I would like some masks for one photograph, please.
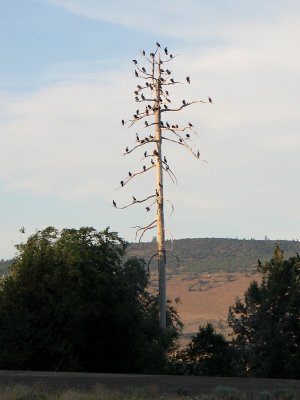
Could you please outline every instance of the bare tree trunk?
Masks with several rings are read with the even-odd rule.
[[[159,327],[166,330],[166,264],[165,241],[164,214],[163,182],[162,150],[161,125],[160,99],[161,95],[161,85],[160,56],[158,59],[158,77],[156,85],[156,108],[155,113],[156,133],[155,137],[157,145],[156,166],[156,185],[157,207],[157,246],[158,260],[159,282]]]

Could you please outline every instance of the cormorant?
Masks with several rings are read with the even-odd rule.
[[[182,100],[183,105],[186,105],[186,101],[184,100]]]
[[[156,190],[156,196],[159,197],[159,193],[157,189]]]
[[[186,77],[187,83],[191,84],[190,83],[190,77]]]
[[[148,122],[146,121],[145,120],[145,125],[148,126]]]
[[[135,100],[135,101],[139,102],[139,99],[136,95]]]
[[[157,47],[160,47],[160,43],[158,42],[156,42]]]
[[[144,57],[145,55],[146,54],[144,50],[143,49],[142,53]]]
[[[135,65],[137,64],[137,60],[134,59],[132,60]]]
[[[145,100],[145,96],[142,94],[141,93],[141,97],[144,101]]]
[[[128,174],[130,178],[132,175],[132,174],[129,170]]]
[[[25,233],[25,230],[24,226],[20,228],[19,232],[23,234]]]
[[[139,137],[137,133],[136,134],[136,138],[139,143]]]
[[[164,107],[167,111],[168,107],[166,104],[165,105],[164,103]]]
[[[146,207],[146,211],[149,212],[150,210],[150,208],[148,207]]]
[[[181,138],[179,138],[179,142],[182,143],[183,141],[183,139]]]
[[[136,202],[136,198],[133,196],[132,195],[133,201],[134,202]]]
[[[146,69],[143,67],[142,66],[142,70],[145,74],[146,73]]]
[[[171,60],[173,57],[173,55],[171,53],[170,56]]]
[[[263,265],[262,264],[260,260],[258,259],[257,261],[259,266]]]
[[[146,159],[147,155],[147,151],[144,152],[144,156]]]
[[[152,140],[154,137],[154,136],[150,134],[149,136]]]
[[[209,103],[212,103],[212,99],[209,97],[208,96]]]
[[[136,110],[136,114],[138,115],[139,114],[139,110]]]
[[[179,127],[177,123],[175,126],[178,130]]]
[[[125,123],[124,119],[123,121],[122,119],[122,125],[126,124]]]
[[[124,181],[122,181],[124,180],[120,181],[121,186],[123,187],[124,185]]]
[[[169,95],[169,93],[166,89],[165,93],[168,97]]]
[[[188,138],[190,138],[190,134],[187,133],[186,136]]]
[[[158,156],[158,151],[155,149],[154,148],[153,154],[154,156]]]
[[[190,123],[188,123],[189,127],[193,127],[192,123],[188,122]]]
[[[169,76],[171,73],[171,71],[167,69],[166,71]]]
[[[154,58],[155,54],[154,53],[150,53],[150,56]]]
[[[116,207],[117,206],[115,201],[113,199],[113,206]]]
[[[139,76],[137,71],[135,69],[135,76],[138,77]]]
[[[175,83],[174,79],[172,78],[169,80],[173,83]]]
[[[143,169],[145,172],[146,170],[146,166],[144,164]]]
[[[141,85],[137,85],[137,88],[141,90],[142,88],[142,86]]]
[[[170,127],[170,126],[168,122],[166,122],[166,125],[169,129]]]
[[[164,161],[167,165],[167,160],[165,156],[164,157]]]
[[[200,154],[199,149],[197,153],[197,158],[200,158]]]
[[[155,161],[154,163],[153,159],[151,159],[151,164],[154,165],[155,165]]]
[[[168,50],[166,46],[164,49],[165,54],[168,55]]]
[[[127,146],[125,150],[127,153],[129,150],[129,148]]]

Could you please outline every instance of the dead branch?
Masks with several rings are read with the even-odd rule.
[[[131,228],[137,228],[135,238],[136,241],[138,233],[140,231],[142,231],[142,232],[139,238],[139,243],[140,243],[143,236],[146,232],[147,230],[155,228],[157,225],[157,221],[155,218],[155,220],[146,226],[145,227],[135,226]]]
[[[125,209],[135,204],[137,204],[142,203],[152,198],[156,197],[156,195],[151,195],[146,198],[141,200],[136,200],[138,199],[133,200],[131,204],[130,202],[128,205],[121,207],[116,207],[114,208],[121,209]]]

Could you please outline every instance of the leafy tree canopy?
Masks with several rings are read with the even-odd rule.
[[[158,299],[147,291],[148,279],[143,260],[136,258],[130,258],[123,262],[127,244],[116,234],[107,229],[100,233],[90,227],[78,229],[65,229],[59,231],[51,226],[32,235],[26,243],[17,246],[19,253],[13,262],[11,273],[0,280],[0,369],[58,370],[113,372],[157,372],[164,368],[168,351],[173,350],[181,325],[175,310],[169,306],[168,321],[168,328],[165,333],[158,329]]]
[[[244,301],[239,300],[229,309],[229,324],[232,328],[234,333],[233,345],[236,352],[236,362],[242,374],[255,376],[291,378],[299,378],[300,374],[300,260],[299,255],[285,260],[283,252],[276,244],[273,257],[269,262],[259,265],[259,270],[262,274],[262,283],[252,282],[245,294]]]

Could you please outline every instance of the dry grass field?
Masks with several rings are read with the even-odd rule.
[[[236,297],[243,298],[243,294],[253,280],[260,281],[260,275],[254,275],[248,276],[239,272],[231,273],[221,272],[219,273],[212,273],[186,274],[174,275],[169,278],[167,284],[167,297],[173,300],[178,297],[182,300],[176,306],[184,326],[184,337],[188,338],[194,333],[198,331],[199,325],[204,325],[208,322],[212,323],[216,329],[226,335],[230,332],[227,323],[227,318],[229,306],[233,305]],[[153,287],[157,287],[157,277],[152,278]]]

